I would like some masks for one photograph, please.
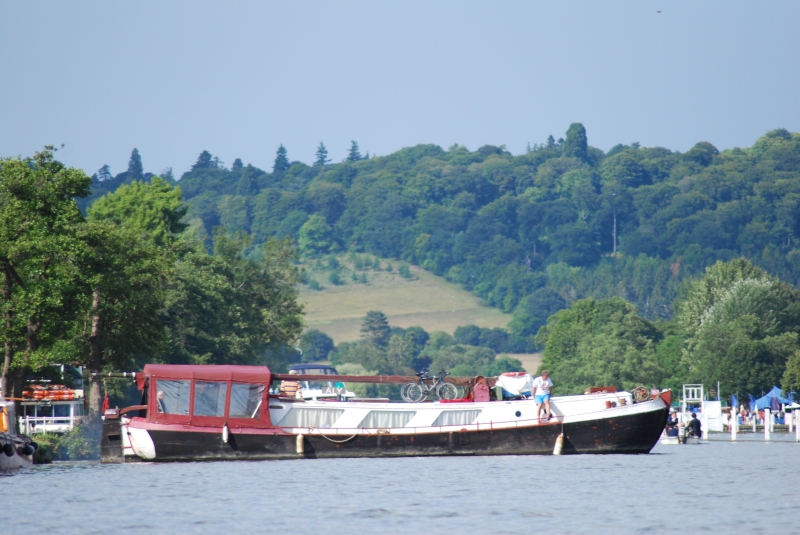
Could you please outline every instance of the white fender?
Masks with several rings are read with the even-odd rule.
[[[562,455],[564,436],[562,432],[561,434],[559,434],[556,440],[554,448],[553,455]]]
[[[298,434],[296,438],[296,450],[297,454],[303,454],[304,452],[304,437],[302,434]]]
[[[135,453],[140,457],[147,460],[152,460],[156,458],[156,453],[155,446],[149,433],[146,429],[134,428],[128,428],[128,433],[131,445]]]

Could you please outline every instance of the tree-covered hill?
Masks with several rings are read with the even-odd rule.
[[[229,170],[205,150],[178,182],[189,205],[188,219],[203,226],[210,237],[215,226],[250,232],[257,244],[272,236],[293,236],[307,255],[356,250],[406,260],[463,285],[496,307],[515,314],[511,327],[518,336],[534,336],[549,314],[584,297],[605,298],[618,295],[634,303],[645,316],[654,319],[672,317],[672,304],[684,277],[698,274],[714,262],[743,256],[793,285],[800,280],[800,135],[781,129],[768,132],[748,148],[719,151],[709,142],[699,142],[686,153],[637,144],[617,145],[606,153],[589,146],[584,126],[572,123],[563,140],[551,138],[516,157],[502,147],[484,146],[473,152],[462,146],[417,145],[383,157],[361,158],[356,144],[345,162],[329,165],[324,152],[313,166],[289,161],[286,149],[280,147],[271,173],[236,160]]]

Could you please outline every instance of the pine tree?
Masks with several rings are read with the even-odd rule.
[[[241,159],[240,158],[236,158],[232,165],[231,170],[233,171],[238,170],[243,168],[243,164]]]
[[[381,311],[369,311],[366,315],[361,327],[361,337],[367,341],[380,348],[387,348],[391,334],[391,330],[386,317]]]
[[[583,161],[587,161],[588,157],[588,147],[586,131],[584,127],[581,123],[572,123],[567,130],[566,137],[563,147],[564,156],[577,158]]]
[[[354,162],[358,161],[362,159],[359,149],[358,143],[354,139],[351,143],[351,147],[347,157],[346,161],[350,162]]]
[[[312,166],[323,166],[327,164],[331,161],[328,157],[328,152],[324,144],[321,141],[316,153],[316,160]]]
[[[549,135],[547,139],[546,146],[546,148],[550,149],[555,148],[555,140],[552,135]]]
[[[129,162],[128,171],[129,176],[136,179],[143,179],[143,167],[141,157],[139,153],[138,149],[134,148],[131,154]]]
[[[193,165],[191,170],[193,171],[201,169],[205,169],[213,167],[213,160],[212,156],[208,151],[204,150],[199,156],[197,162]]]
[[[110,172],[110,167],[106,164],[99,169],[97,173],[97,177],[98,181],[103,181],[112,179],[112,174]]]
[[[290,166],[290,163],[287,156],[287,151],[281,143],[276,153],[276,157],[274,161],[273,168],[273,173],[282,173],[288,170]]]

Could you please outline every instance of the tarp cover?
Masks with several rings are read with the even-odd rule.
[[[791,402],[783,396],[782,390],[776,386],[774,386],[773,389],[764,396],[756,400],[755,404],[757,409],[759,410],[767,408],[772,408],[772,399],[777,398],[778,402],[782,404],[788,404]]]
[[[501,375],[497,378],[496,385],[500,386],[513,395],[519,395],[525,392],[531,392],[533,380],[530,374],[526,374],[519,376],[511,376]]]
[[[267,366],[215,365],[177,365],[147,364],[144,369],[144,374],[152,378],[171,379],[194,379],[224,381],[231,380],[235,382],[265,384],[269,384],[272,374]]]

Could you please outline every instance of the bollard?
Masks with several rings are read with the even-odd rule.
[[[752,414],[751,412],[751,416],[753,431],[754,435],[757,431],[757,412],[753,412]]]
[[[730,423],[731,440],[736,442],[737,438],[737,431],[738,417],[732,410],[731,414]]]
[[[796,442],[800,442],[800,410],[799,412],[797,408],[791,412],[794,416],[795,420],[795,426]]]
[[[770,427],[769,423],[771,419],[770,410],[769,408],[764,408],[764,427],[765,441],[770,441]]]
[[[788,431],[790,435],[793,431],[793,416],[794,412],[788,412],[784,411],[785,417],[788,421],[788,427],[789,425]]]

